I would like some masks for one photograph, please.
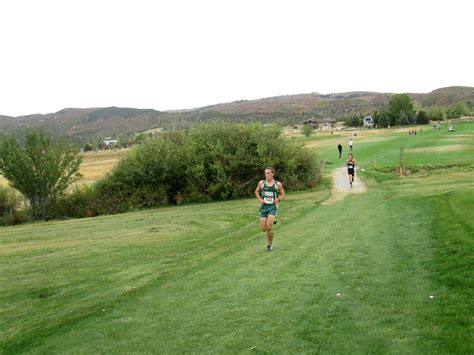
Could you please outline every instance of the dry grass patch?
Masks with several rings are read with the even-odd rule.
[[[433,147],[425,147],[411,148],[407,148],[406,147],[405,152],[416,153],[431,153],[440,152],[457,151],[470,150],[474,150],[474,146],[472,145],[460,144],[455,144],[453,145],[448,145]]]
[[[130,152],[128,148],[115,151],[111,150],[106,150],[95,152],[91,152],[83,153],[83,160],[80,167],[80,171],[83,175],[82,179],[75,184],[78,185],[84,185],[91,184],[101,179],[116,166],[120,159]],[[0,187],[8,187],[8,181],[0,174]]]
[[[111,150],[107,150],[96,152],[88,152],[83,154],[83,160],[80,171],[83,175],[83,178],[77,183],[80,185],[91,184],[101,179],[116,166],[120,159],[129,153],[129,149],[122,149],[115,151]]]

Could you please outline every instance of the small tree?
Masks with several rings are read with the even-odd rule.
[[[314,130],[315,129],[311,126],[307,124],[304,124],[302,128],[302,133],[307,137],[311,136],[313,134]]]
[[[417,113],[416,118],[416,123],[419,124],[428,124],[429,122],[428,114],[425,111],[421,110]]]
[[[362,116],[352,115],[354,116],[347,117],[345,120],[345,125],[348,127],[362,127],[363,125],[363,118]]]
[[[434,106],[428,109],[428,118],[431,120],[437,120],[435,121],[443,120],[443,118],[445,114],[445,109],[442,107],[438,106]]]
[[[455,118],[468,115],[470,114],[470,109],[469,105],[465,102],[464,102],[456,104],[450,107],[447,112],[448,118]]]
[[[386,111],[376,111],[373,116],[375,126],[380,127],[388,127],[390,124],[390,114]]]
[[[389,111],[391,118],[391,125],[410,124],[415,123],[415,112],[410,97],[406,94],[395,94],[391,99],[389,103]]]
[[[29,132],[25,134],[25,142],[23,147],[15,136],[7,137],[0,146],[0,172],[9,182],[11,186],[21,192],[30,203],[33,219],[46,219],[48,215],[48,207],[53,200],[64,194],[68,186],[82,177],[79,170],[82,157],[77,149],[72,148],[62,140],[55,142],[48,136],[42,133]]]

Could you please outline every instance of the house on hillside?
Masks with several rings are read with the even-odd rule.
[[[113,139],[110,137],[108,137],[103,139],[101,145],[102,145],[102,149],[107,149],[116,148],[117,144],[118,144],[118,140],[117,139]]]
[[[308,125],[316,129],[317,128],[321,130],[326,130],[332,128],[335,123],[336,123],[336,119],[330,118],[312,118],[308,120],[303,122],[303,124]]]
[[[363,127],[367,127],[370,128],[374,126],[374,122],[372,116],[370,115],[365,117],[364,116],[363,123]]]

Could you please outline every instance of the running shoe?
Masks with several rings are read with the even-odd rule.
[[[272,246],[271,245],[267,245],[267,252],[271,252],[272,250]]]

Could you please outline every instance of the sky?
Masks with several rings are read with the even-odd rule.
[[[163,110],[186,109],[239,100],[251,100],[274,96],[317,92],[323,94],[353,91],[367,91],[401,93],[426,93],[445,86],[474,86],[474,31],[472,27],[474,1],[468,0],[311,0],[214,0],[41,0],[0,0],[0,115],[17,116],[38,113],[53,113],[65,108],[107,107],[112,106]]]

